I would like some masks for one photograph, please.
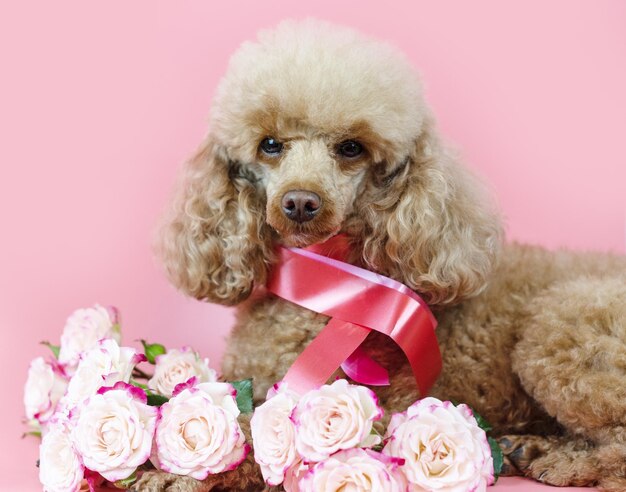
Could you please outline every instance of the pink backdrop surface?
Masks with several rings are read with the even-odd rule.
[[[122,310],[125,341],[145,337],[174,347],[190,343],[217,364],[233,317],[230,310],[185,299],[168,285],[151,253],[150,241],[155,222],[169,194],[178,167],[195,148],[205,130],[211,96],[231,54],[242,41],[283,18],[313,16],[353,26],[399,45],[422,72],[428,97],[449,140],[455,143],[468,165],[489,180],[508,220],[508,238],[556,247],[625,251],[626,118],[626,3],[617,1],[433,2],[379,2],[320,0],[313,2],[202,2],[198,1],[72,2],[3,2],[0,6],[0,321],[2,336],[3,404],[0,408],[2,490],[36,490],[36,442],[21,439],[22,393],[29,361],[46,350],[36,344],[45,338],[57,343],[65,318],[73,309],[97,302],[115,304]],[[531,490],[527,483],[505,480],[497,486],[502,490]]]

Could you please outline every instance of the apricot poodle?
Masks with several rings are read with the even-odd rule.
[[[163,228],[160,252],[170,279],[182,292],[201,300],[239,307],[238,321],[230,337],[222,368],[225,379],[254,377],[256,401],[262,401],[269,386],[280,380],[300,352],[324,326],[328,319],[268,294],[263,289],[276,244],[304,247],[343,233],[350,240],[350,262],[395,279],[412,288],[429,303],[439,321],[437,332],[443,359],[443,371],[431,395],[468,403],[492,423],[506,457],[505,473],[520,474],[551,485],[597,486],[606,491],[626,491],[626,258],[607,254],[552,252],[538,247],[502,243],[501,219],[482,188],[441,141],[416,74],[405,58],[391,47],[347,29],[316,21],[284,22],[241,47],[232,58],[214,99],[208,136],[185,167],[174,204]],[[387,413],[402,410],[420,396],[408,363],[397,347],[382,335],[371,334],[366,343],[368,351],[389,370],[392,385],[376,390]],[[250,458],[238,470],[200,482],[161,473],[147,474],[136,487],[141,490],[263,490],[261,475]]]

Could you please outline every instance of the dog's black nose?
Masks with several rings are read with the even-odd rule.
[[[316,193],[306,190],[291,190],[284,194],[281,201],[282,208],[284,213],[289,219],[299,223],[309,221],[314,218],[321,208],[321,198]]]

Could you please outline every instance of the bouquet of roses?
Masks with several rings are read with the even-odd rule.
[[[217,374],[209,365],[208,359],[202,359],[190,348],[166,350],[164,346],[143,341],[143,354],[131,347],[121,346],[121,334],[118,311],[114,308],[97,306],[77,310],[68,318],[58,347],[44,341],[54,352],[54,359],[35,358],[30,366],[24,394],[25,411],[31,429],[29,433],[42,436],[39,461],[39,476],[46,492],[75,491],[83,487],[93,488],[107,480],[122,488],[129,488],[143,469],[156,467],[162,470],[203,479],[209,474],[232,469],[244,460],[250,449],[237,421],[241,407],[252,410],[251,381],[228,383],[218,382]],[[139,365],[146,362],[154,365],[153,375],[146,373]]]
[[[333,383],[308,392],[300,398],[282,384],[277,385],[269,392],[267,401],[255,409],[251,422],[251,427],[256,460],[268,485],[283,485],[285,490],[306,492],[346,490],[370,490],[394,492],[431,490],[456,492],[479,491],[494,483],[495,473],[492,449],[497,443],[489,440],[469,407],[427,398],[417,401],[404,412],[393,415],[386,431],[382,432],[378,424],[383,414],[374,392],[362,386],[352,385],[340,378]],[[495,463],[498,471],[502,463]]]
[[[49,360],[39,357],[31,362],[24,397],[26,416],[34,434],[42,436],[39,460],[39,476],[46,492],[90,490],[108,481],[120,488],[129,488],[144,470],[153,468],[199,479],[236,468],[247,457],[253,443],[255,458],[269,486],[282,486],[288,491],[329,491],[349,489],[390,491],[425,490],[452,491],[483,490],[494,481],[502,461],[498,446],[485,434],[486,424],[467,407],[429,398],[417,401],[404,412],[392,416],[386,431],[380,423],[383,413],[372,390],[340,380],[298,396],[282,382],[269,391],[267,401],[255,409],[251,421],[252,443],[247,443],[238,421],[240,414],[252,412],[252,381],[218,382],[217,373],[192,348],[172,349],[142,341],[143,352],[122,345],[118,310],[97,306],[77,310],[68,319],[58,347],[46,342],[55,356]],[[138,366],[143,363],[153,364],[151,375]]]

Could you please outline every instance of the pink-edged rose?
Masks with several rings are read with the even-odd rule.
[[[80,458],[71,441],[69,428],[66,422],[51,422],[51,423],[43,437],[39,452],[39,479],[45,492],[75,492],[80,490],[84,475],[84,468]]]
[[[168,350],[167,353],[157,356],[155,369],[153,377],[148,382],[148,387],[153,391],[164,396],[171,397],[177,385],[185,382],[194,376],[199,383],[217,381],[217,374],[209,365],[209,360],[200,358],[198,354],[189,347],[186,347],[181,350],[173,349]]]
[[[298,483],[298,491],[307,492],[364,491],[395,492],[407,492],[407,486],[406,481],[399,469],[400,460],[366,449],[354,448],[340,451],[313,466]]]
[[[286,390],[279,390],[275,395],[256,408],[251,421],[251,432],[254,445],[254,459],[260,466],[264,478],[268,485],[275,486],[282,483],[288,469],[300,460],[295,448],[295,426],[290,417],[297,402],[296,395]]]
[[[286,492],[299,492],[299,483],[314,465],[314,463],[308,464],[303,463],[302,461],[298,461],[286,470],[284,478],[282,485]]]
[[[192,382],[187,384],[181,384],[169,401],[160,407],[155,439],[157,449],[158,465],[162,470],[179,475],[187,475],[200,480],[210,475],[234,469],[244,460],[250,449],[237,420],[239,413],[235,398],[236,391],[230,384],[214,382],[197,384]]]
[[[65,368],[67,373],[71,375],[78,364],[80,355],[96,346],[99,340],[106,338],[112,338],[121,343],[121,336],[117,309],[113,307],[103,307],[96,304],[94,307],[75,310],[67,320],[61,336],[61,343],[59,355],[59,361]]]
[[[406,460],[402,470],[411,485],[410,491],[432,490],[450,492],[476,492],[483,491],[494,482],[494,471],[490,447],[485,433],[478,425],[470,408],[464,404],[455,406],[450,402],[443,402],[434,398],[426,398],[416,402],[405,412],[393,415],[386,434],[387,441],[382,453]]]
[[[140,389],[119,381],[112,387],[104,387],[72,411],[73,427],[71,437],[75,447],[82,458],[85,467],[99,473],[108,480],[114,482],[128,477],[149,458],[157,419],[157,408],[146,405],[146,394]]]
[[[135,348],[127,347],[120,347],[114,339],[103,339],[98,342],[94,348],[82,354],[77,368],[69,383],[66,394],[62,400],[62,405],[69,409],[96,393],[101,386],[111,386],[120,381],[128,383],[135,365],[146,358],[142,354],[138,354]]]
[[[24,402],[26,417],[30,420],[35,420],[41,424],[45,424],[54,413],[58,402],[64,394],[68,384],[67,380],[61,373],[59,369],[49,362],[45,361],[43,357],[38,357],[31,362],[28,372],[28,376],[24,389]]]
[[[373,422],[382,417],[383,411],[378,405],[377,397],[370,389],[356,385],[350,385],[346,380],[340,379],[330,384],[309,392],[300,399],[292,414],[292,419],[296,426],[296,449],[305,462],[320,461],[340,450],[356,447],[370,447],[380,443],[380,437],[372,433]]]

